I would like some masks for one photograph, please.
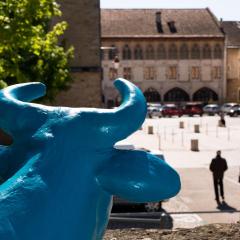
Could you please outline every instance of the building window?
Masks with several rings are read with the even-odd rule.
[[[215,59],[219,59],[222,58],[222,49],[218,43],[216,46],[215,44],[214,51],[214,57]]]
[[[100,56],[101,60],[104,60],[105,58],[104,54],[104,50],[102,48],[100,51]]]
[[[170,79],[174,80],[177,79],[177,67],[175,66],[169,66],[167,74],[167,78]]]
[[[178,58],[178,54],[176,45],[175,44],[171,44],[169,48],[169,53],[168,51],[169,59],[177,59]]]
[[[116,68],[109,68],[109,80],[115,80],[117,77],[118,76],[118,72]]]
[[[154,80],[156,75],[156,71],[154,67],[145,67],[144,72],[144,79],[147,80]]]
[[[155,58],[154,54],[154,50],[152,45],[148,45],[146,49],[146,59],[154,59]]]
[[[143,55],[142,48],[139,46],[141,45],[137,45],[134,50],[134,58],[137,60],[139,60],[143,59]]]
[[[203,54],[202,55],[203,59],[211,59],[212,57],[212,52],[210,46],[207,44],[205,44],[203,48]]]
[[[191,50],[191,58],[194,59],[200,59],[200,49],[198,45],[196,44],[194,44]]]
[[[186,44],[182,44],[184,45],[181,45],[180,50],[180,59],[188,59],[189,57],[189,53],[188,46]]]
[[[131,50],[128,45],[125,45],[123,49],[122,56],[123,60],[130,60],[131,58]]]
[[[221,72],[221,67],[219,66],[214,66],[213,69],[213,79],[221,79],[221,75],[222,73],[221,74],[222,70]]]
[[[200,67],[197,67],[195,66],[191,68],[191,79],[200,79]]]
[[[117,54],[118,56],[118,49],[114,46],[116,45],[112,45],[108,52],[108,56],[109,60],[113,60],[114,59]]]
[[[165,46],[162,44],[160,44],[157,49],[157,58],[160,59],[166,59],[166,54],[167,56]]]
[[[128,80],[131,80],[132,78],[132,69],[129,67],[124,67],[123,70],[123,77]]]

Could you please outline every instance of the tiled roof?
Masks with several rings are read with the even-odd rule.
[[[102,37],[222,37],[224,36],[219,26],[219,22],[218,21],[208,8],[204,9],[101,9],[101,29]],[[161,12],[163,33],[159,33],[156,22],[156,12]],[[176,28],[176,33],[170,32],[169,23],[169,22],[173,21]]]
[[[240,47],[240,22],[234,21],[225,21],[221,23],[221,24],[225,33],[226,33],[227,37],[227,45],[230,47]]]

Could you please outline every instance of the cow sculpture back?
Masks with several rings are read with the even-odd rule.
[[[146,111],[145,99],[141,91],[131,83],[123,79],[117,79],[115,84],[122,96],[122,104],[114,109],[75,108],[46,106],[29,102],[40,97],[45,94],[45,86],[41,83],[30,83],[14,85],[0,91],[0,128],[12,137],[13,143],[9,146],[0,146],[0,176],[2,180],[0,187],[0,240],[98,240],[102,239],[108,220],[112,205],[112,196],[116,195],[125,199],[138,202],[157,201],[175,196],[180,188],[180,180],[178,174],[166,163],[160,159],[144,151],[118,150],[113,147],[115,143],[127,137],[139,128],[145,119]]]

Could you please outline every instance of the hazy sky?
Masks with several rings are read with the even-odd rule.
[[[240,20],[240,0],[100,0],[101,4],[101,8],[204,8],[209,7],[212,11],[219,19],[223,17],[223,20]]]

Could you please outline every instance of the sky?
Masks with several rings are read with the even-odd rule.
[[[223,20],[227,21],[231,20],[240,21],[240,0],[100,0],[101,8],[204,8],[209,7],[218,19],[222,18]]]

